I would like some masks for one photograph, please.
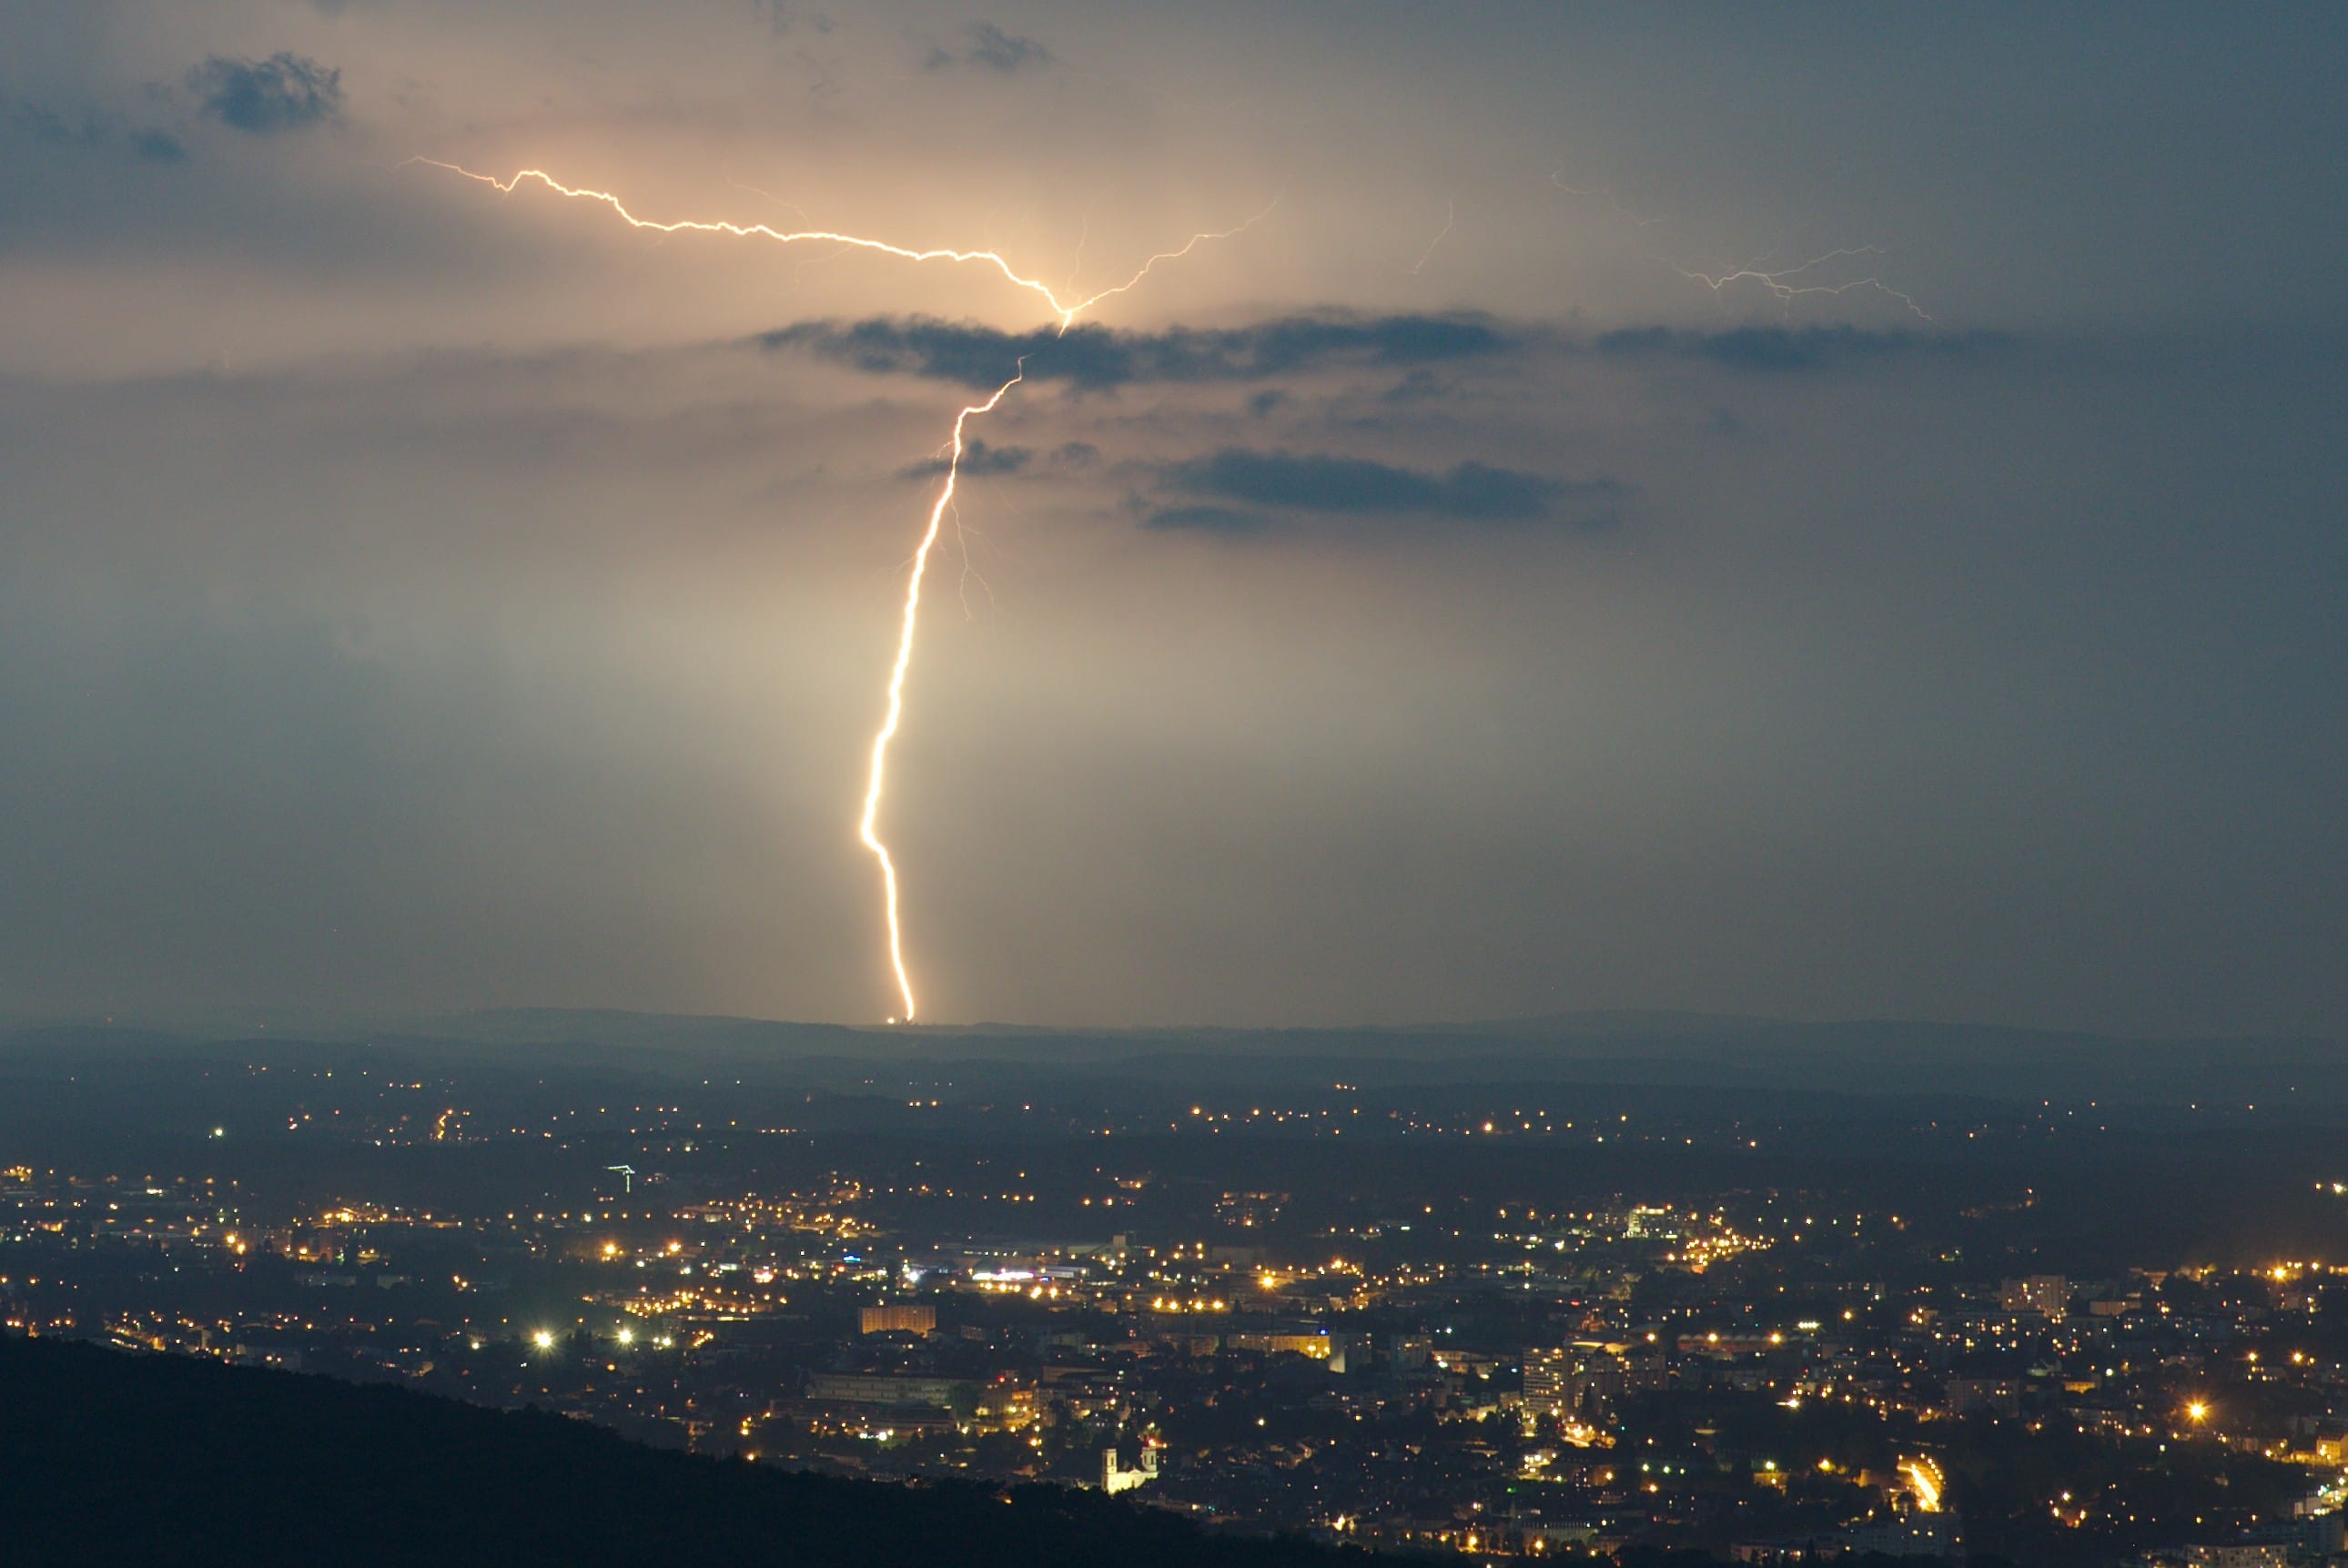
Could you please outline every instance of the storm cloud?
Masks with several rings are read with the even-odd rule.
[[[910,375],[991,389],[1023,364],[1025,379],[1099,390],[1141,384],[1193,384],[1255,381],[1335,367],[1407,367],[1495,358],[1538,341],[1540,334],[1477,314],[1364,315],[1316,312],[1225,328],[1171,327],[1150,333],[1080,324],[1063,334],[1046,328],[1014,334],[978,325],[918,317],[797,324],[760,335],[755,341],[767,349],[804,351],[869,373]]]
[[[1389,402],[1441,397],[1436,367],[1498,363],[1532,353],[1586,354],[1609,361],[1694,361],[1746,373],[1785,373],[1918,358],[1980,358],[2013,346],[2011,335],[1992,331],[1748,325],[1715,330],[1641,324],[1579,336],[1536,322],[1505,320],[1481,313],[1366,315],[1332,311],[1284,315],[1237,325],[1134,331],[1081,323],[1064,333],[1045,327],[1022,332],[922,316],[797,323],[760,334],[753,341],[764,349],[804,352],[869,373],[906,375],[990,390],[1024,364],[1025,379],[1099,391],[1131,386],[1256,382],[1331,370],[1401,369],[1405,376],[1385,393]],[[1256,395],[1249,407],[1260,416],[1278,406],[1286,395],[1275,388]]]
[[[1563,481],[1545,475],[1466,460],[1443,470],[1425,470],[1363,459],[1275,450],[1227,449],[1171,466],[1163,476],[1169,490],[1220,502],[1312,512],[1365,515],[1408,514],[1482,523],[1519,523],[1560,519],[1579,527],[1599,527],[1613,521],[1624,490],[1612,480]],[[1149,519],[1156,527],[1233,526],[1231,521],[1189,509],[1175,509]]]
[[[1902,329],[1865,329],[1846,325],[1799,327],[1752,325],[1720,330],[1681,330],[1657,325],[1620,328],[1597,335],[1591,346],[1602,357],[1625,360],[1673,358],[1697,360],[1737,370],[1766,373],[1809,370],[1829,366],[1920,356],[1982,356],[2010,346],[2007,335],[1990,332],[1923,332]]]
[[[126,155],[147,162],[171,163],[185,160],[186,149],[177,136],[161,127],[137,123],[120,113],[88,108],[69,112],[41,104],[15,101],[0,93],[0,130],[46,146]]]
[[[935,71],[963,67],[982,68],[1007,75],[1055,63],[1051,51],[1033,38],[1009,32],[994,23],[981,21],[965,29],[963,44],[953,49],[934,46],[924,63],[925,69]]]
[[[900,468],[898,477],[907,480],[925,480],[941,477],[953,467],[965,479],[1005,475],[1024,471],[1036,456],[1030,448],[994,446],[974,437],[967,443],[958,464],[943,454]]]
[[[262,136],[293,131],[340,119],[344,108],[340,71],[289,52],[281,52],[259,60],[211,57],[188,72],[188,85],[199,95],[201,112],[241,131]]]

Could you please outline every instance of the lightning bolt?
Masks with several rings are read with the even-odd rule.
[[[1934,319],[1908,294],[1884,284],[1879,275],[1869,275],[1837,283],[1806,280],[1803,275],[1829,263],[1849,258],[1882,256],[1884,248],[1873,244],[1833,250],[1790,267],[1767,271],[1752,264],[1715,274],[1673,265],[1683,277],[1706,285],[1716,296],[1739,282],[1754,282],[1783,304],[1805,295],[1838,295],[1861,290],[1873,290],[1900,302],[1910,313],[1928,323]]]
[[[893,860],[876,827],[884,792],[888,750],[901,724],[904,686],[914,650],[922,589],[931,554],[940,534],[943,518],[953,501],[967,420],[992,411],[1024,377],[1024,358],[1017,373],[983,402],[964,407],[955,415],[947,474],[913,557],[901,618],[899,643],[888,684],[886,716],[872,742],[868,782],[859,830],[861,841],[877,858],[882,875],[890,959],[903,1003],[905,1021],[911,1022],[916,1015],[916,1003],[903,954],[899,910],[898,879]]]
[[[1416,263],[1408,269],[1410,275],[1417,276],[1445,238],[1451,233],[1456,224],[1456,199],[1447,202],[1446,219],[1442,226],[1428,243]]]
[[[633,228],[662,233],[699,232],[792,244],[823,242],[917,263],[942,261],[989,265],[1014,286],[1039,297],[1053,314],[1063,336],[1081,314],[1138,285],[1159,264],[1181,259],[1204,243],[1235,237],[1268,216],[1277,201],[1229,230],[1195,233],[1181,246],[1150,255],[1123,283],[1078,297],[1072,280],[1064,293],[1020,272],[995,251],[906,247],[875,238],[825,230],[780,230],[769,224],[700,219],[654,220],[638,215],[613,192],[568,185],[541,170],[527,169],[503,179],[436,159],[414,157],[402,163],[442,170],[511,195],[527,181],[562,197],[602,205]],[[905,687],[915,647],[922,591],[931,556],[950,510],[960,519],[954,501],[968,420],[993,411],[1025,377],[1024,356],[1014,375],[983,401],[963,407],[953,418],[945,477],[912,558],[895,655],[887,685],[885,717],[873,740],[858,837],[880,865],[889,958],[902,1004],[902,1021],[911,1023],[917,1016],[917,1003],[903,950],[897,869],[877,824],[884,796],[888,752],[902,724]]]

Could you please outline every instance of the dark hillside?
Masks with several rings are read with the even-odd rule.
[[[934,1565],[939,1568],[1117,1563],[1120,1568],[1260,1568],[1338,1562],[1345,1555],[1299,1543],[1216,1540],[1175,1516],[1091,1494],[1039,1488],[904,1487],[794,1473],[643,1448],[584,1424],[546,1414],[494,1412],[404,1391],[172,1357],[133,1356],[80,1344],[0,1337],[0,1561],[12,1564],[628,1564]]]

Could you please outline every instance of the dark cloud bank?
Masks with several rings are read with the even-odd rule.
[[[867,373],[910,375],[990,390],[1018,367],[1029,381],[1063,383],[1082,391],[1111,391],[1129,386],[1244,383],[1323,370],[1404,370],[1406,377],[1426,375],[1431,365],[1498,360],[1555,336],[1475,314],[1365,315],[1317,313],[1225,328],[1173,327],[1146,334],[1090,326],[1018,333],[922,317],[798,324],[757,336],[761,348],[809,353]],[[1473,461],[1429,469],[1344,455],[1229,447],[1151,469],[1150,492],[1128,502],[1147,527],[1238,534],[1262,533],[1305,515],[1436,519],[1486,525],[1544,524],[1592,531],[1618,521],[1629,488],[1611,479],[1568,479]],[[1030,449],[973,441],[960,469],[971,479],[1030,471],[1037,457]],[[1596,349],[1608,355],[1709,353],[1708,338],[1636,338]],[[900,469],[902,479],[932,479],[946,469],[942,457]],[[1285,395],[1270,389],[1249,400],[1258,418],[1281,406]],[[1071,448],[1053,456],[1053,467],[1081,467],[1094,453]],[[1775,356],[1786,365],[1826,350],[1798,346]],[[1745,349],[1754,363],[1775,367],[1766,353]]]
[[[1322,311],[1220,329],[1175,326],[1154,332],[1131,332],[1082,324],[1062,334],[1046,327],[1020,333],[923,316],[799,323],[762,334],[751,341],[767,349],[805,352],[869,373],[910,375],[990,390],[1023,365],[1026,378],[1097,391],[1143,384],[1205,384],[1257,381],[1330,368],[1394,368],[1414,373],[1439,364],[1497,360],[1537,349],[1616,360],[1687,359],[1756,373],[1786,373],[1874,361],[1983,354],[2006,344],[1998,335],[1921,333],[1844,327],[1747,327],[1697,332],[1656,326],[1619,329],[1581,340],[1548,328],[1472,313],[1368,315]],[[1277,393],[1257,398],[1258,414],[1277,405]]]
[[[1698,360],[1734,369],[1756,372],[1793,372],[1856,362],[1912,356],[1980,355],[2006,346],[2003,335],[1979,332],[1921,334],[1900,330],[1872,330],[1844,326],[1800,328],[1742,327],[1706,332],[1682,331],[1658,325],[1617,329],[1599,335],[1587,346],[1603,358],[1622,360],[1668,358]]]
[[[1170,504],[1137,500],[1134,506],[1148,528],[1246,534],[1278,527],[1282,514],[1323,513],[1361,517],[1411,515],[1498,525],[1550,522],[1591,530],[1615,522],[1628,488],[1608,479],[1575,481],[1476,462],[1461,462],[1446,470],[1423,470],[1374,460],[1320,454],[1228,448],[1153,470],[1160,496],[1184,498]],[[995,446],[973,438],[964,449],[958,469],[963,480],[1090,467],[1098,452],[1087,443],[1071,442],[1047,454],[1022,446]],[[901,480],[932,481],[948,471],[948,459],[942,455],[898,469]]]
[[[0,94],[0,129],[41,145],[126,155],[149,162],[173,163],[184,160],[187,152],[179,139],[167,129],[137,124],[119,113],[90,108],[69,112],[41,104],[15,101]]]
[[[248,135],[272,136],[340,121],[345,101],[338,70],[286,51],[261,60],[211,56],[184,73],[183,84],[194,97],[193,114]],[[187,160],[185,109],[171,110],[177,94],[162,84],[149,84],[139,114],[86,105],[68,107],[0,94],[0,139],[124,158],[150,164],[174,164]],[[155,124],[156,110],[178,125]]]
[[[1046,455],[1023,446],[996,446],[974,438],[967,443],[957,469],[963,480],[1028,472],[1043,459],[1043,465],[1054,469],[1079,469],[1090,466],[1098,457],[1097,449],[1085,442],[1068,441]],[[950,459],[942,454],[898,469],[900,479],[926,480],[941,477],[948,471]]]
[[[1088,391],[1146,384],[1203,384],[1257,380],[1332,366],[1416,366],[1439,362],[1495,357],[1524,345],[1529,334],[1473,315],[1360,316],[1316,313],[1230,328],[1172,327],[1150,334],[1080,325],[1062,335],[1045,327],[1022,334],[925,317],[798,324],[761,335],[754,341],[767,349],[804,351],[871,374],[909,374],[990,390],[1024,361],[1028,380],[1063,382]]]
[[[1599,528],[1615,521],[1627,489],[1607,479],[1574,481],[1476,462],[1462,462],[1445,470],[1425,470],[1356,458],[1233,448],[1169,466],[1160,477],[1167,490],[1199,500],[1158,508],[1144,518],[1148,527],[1250,533],[1276,524],[1278,512],[1314,512],[1357,516],[1416,516],[1490,524],[1561,523],[1570,527]]]

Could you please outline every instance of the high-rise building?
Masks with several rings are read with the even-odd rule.
[[[2023,1278],[2003,1280],[2000,1287],[2000,1309],[2009,1314],[2035,1314],[2054,1322],[2062,1322],[2066,1315],[2070,1294],[2067,1277],[2059,1275],[2033,1275]]]
[[[1570,1350],[1560,1348],[1528,1348],[1523,1351],[1523,1403],[1530,1410],[1561,1413],[1570,1408],[1570,1387],[1578,1361]]]
[[[1524,1385],[1523,1404],[1529,1414],[1577,1418],[1588,1412],[1602,1414],[1611,1410],[1616,1402],[1632,1386],[1631,1367],[1610,1347],[1578,1345],[1565,1347],[1527,1347],[1522,1354]]]
[[[925,1335],[936,1330],[937,1314],[934,1305],[889,1304],[861,1307],[860,1315],[861,1334],[904,1333]]]

